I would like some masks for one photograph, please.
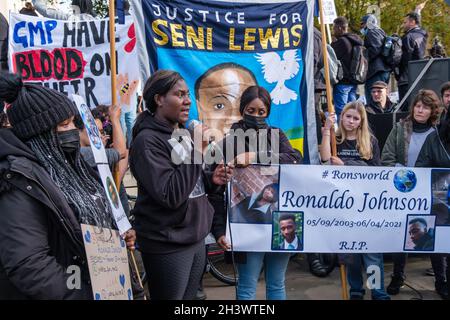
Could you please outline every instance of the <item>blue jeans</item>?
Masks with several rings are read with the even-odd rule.
[[[132,128],[133,128],[136,117],[136,110],[133,106],[129,112],[122,112],[121,115],[120,119],[121,125],[124,135],[126,139],[127,148],[129,148],[131,142],[132,136]]]
[[[357,85],[349,84],[338,84],[334,86],[333,91],[333,97],[336,115],[339,117],[345,105],[350,102],[357,100],[356,93]]]
[[[367,274],[368,279],[372,275],[374,275],[372,271],[367,269],[371,266],[379,267],[380,272],[379,276],[375,274],[375,278],[379,278],[380,282],[377,287],[371,290],[372,300],[389,300],[390,296],[386,292],[384,286],[384,276],[383,253],[368,253],[366,254],[351,254],[346,265],[347,265],[347,278],[350,288],[350,296],[362,296],[366,293],[363,287],[363,280],[362,269],[364,266],[364,271],[370,271]]]
[[[366,104],[369,105],[370,102],[372,98],[371,97],[371,86],[377,81],[382,81],[386,83],[387,84],[389,84],[390,76],[390,72],[388,71],[381,71],[372,76],[371,78],[366,80],[365,87]]]
[[[253,252],[247,252],[247,260],[245,264],[238,263],[237,265],[239,277],[238,279],[237,294],[237,300],[254,300],[256,297],[256,288],[261,270],[264,264],[266,287],[266,300],[286,300],[285,283],[285,275],[287,267],[291,254],[287,253],[275,253]]]

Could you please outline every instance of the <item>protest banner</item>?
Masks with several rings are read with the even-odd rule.
[[[94,157],[96,163],[99,164],[99,163],[108,164],[107,158],[100,132],[90,110],[86,104],[84,99],[78,95],[72,95],[72,100],[75,102],[89,138],[90,144]]]
[[[10,18],[9,41],[9,60],[12,72],[20,74],[25,82],[35,82],[57,90],[67,95],[78,94],[84,97],[87,105],[92,108],[100,104],[111,105],[111,95],[110,79],[111,71],[111,59],[109,41],[109,19],[98,19],[86,21],[64,21],[11,13]],[[125,112],[136,107],[137,100],[135,95],[139,80],[139,73],[136,49],[136,39],[134,25],[131,17],[127,17],[125,24],[116,26],[117,78],[117,93],[118,101]]]
[[[85,103],[82,97],[78,95],[72,95],[72,98],[76,105],[80,114],[87,132],[90,142],[90,144],[99,173],[113,213],[115,221],[121,235],[122,235],[127,231],[131,229],[131,225],[125,213],[122,205],[120,201],[111,171],[108,165],[108,162],[104,146],[97,126],[91,112]]]
[[[117,231],[105,228],[100,229],[94,226],[81,224],[85,249],[87,257],[89,272],[92,286],[93,294],[95,300],[133,300],[126,245]]]
[[[241,119],[239,108],[241,94],[247,87],[257,84],[264,87],[271,93],[272,105],[268,123],[283,130],[294,147],[301,151],[311,162],[318,163],[316,129],[314,109],[313,53],[312,49],[314,0],[300,1],[231,1],[177,0],[173,1],[155,0],[133,0],[132,5],[136,23],[136,33],[140,47],[138,51],[142,78],[146,80],[155,69],[169,69],[178,71],[185,80],[192,93],[192,105],[190,111],[190,119],[198,119],[211,128],[216,130],[216,137],[221,137],[233,123]]]
[[[450,169],[387,167],[321,166],[284,165],[267,167],[254,165],[244,169],[237,169],[232,181],[229,208],[229,219],[234,251],[274,251],[287,250],[307,252],[365,253],[374,252],[429,252],[450,253],[450,222],[449,199]],[[295,238],[294,247],[284,245],[292,243]]]
[[[105,164],[96,164],[105,190],[108,197],[109,202],[118,228],[121,235],[132,228],[124,210],[112,175],[109,166]]]

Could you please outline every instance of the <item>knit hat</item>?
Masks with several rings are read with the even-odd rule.
[[[388,88],[388,86],[385,82],[381,81],[376,81],[371,87],[371,89],[375,88],[386,89]]]
[[[66,96],[58,91],[34,84],[23,83],[19,75],[3,73],[0,76],[0,98],[10,104],[6,111],[9,120],[16,135],[23,140],[27,140],[32,137],[56,128],[58,124],[77,114],[77,109],[71,100]]]

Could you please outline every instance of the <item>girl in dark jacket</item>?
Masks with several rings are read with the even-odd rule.
[[[301,163],[302,158],[299,152],[293,148],[284,133],[279,129],[270,126],[265,122],[270,113],[271,99],[269,92],[261,86],[251,86],[243,92],[240,102],[240,110],[243,120],[233,124],[231,134],[221,143],[223,155],[229,156],[227,148],[234,148],[234,153],[231,153],[235,159],[225,159],[240,165],[245,166],[251,163],[263,163],[267,159],[273,159],[277,158],[280,164],[286,164]],[[266,284],[266,298],[270,300],[286,300],[285,283],[285,274],[290,254],[275,252],[247,252],[244,259],[241,255],[237,264],[239,276],[237,291],[237,299],[242,300],[255,299],[258,279],[262,268],[264,267]],[[219,245],[226,250],[232,248],[225,236],[225,214],[219,215],[216,211],[215,223],[213,231]],[[255,134],[262,129],[268,130],[267,141],[267,149],[263,150],[261,144],[251,145],[251,139],[247,139],[243,136],[238,134],[240,128],[248,135],[251,131]],[[273,141],[272,136],[278,137],[279,151],[272,145]],[[243,153],[238,153],[237,146],[243,144],[245,141],[245,149]]]
[[[13,129],[0,129],[0,240],[0,299],[92,299],[92,295],[80,225],[81,223],[110,228],[114,227],[112,212],[103,188],[95,179],[79,155],[79,134],[73,123],[74,116],[77,112],[75,105],[64,95],[54,90],[37,85],[22,83],[20,77],[9,74],[0,74],[0,98],[6,102],[7,115]],[[81,287],[72,286],[74,265],[81,269]],[[134,241],[129,234],[127,245],[134,246]]]
[[[206,193],[211,191],[215,185],[224,185],[227,180],[224,166],[218,166],[214,172],[208,175],[204,173],[201,162],[196,164],[194,159],[202,159],[201,150],[197,142],[193,148],[190,138],[181,134],[180,130],[188,119],[191,102],[187,85],[178,72],[164,70],[158,70],[148,79],[144,89],[143,96],[147,110],[140,114],[133,129],[133,142],[130,153],[130,162],[131,170],[138,183],[138,196],[133,213],[136,218],[135,226],[145,268],[149,276],[149,287],[151,299],[177,300],[194,298],[204,269],[205,259],[205,247],[204,240],[210,229],[214,211],[207,198]],[[232,170],[228,168],[228,179]]]

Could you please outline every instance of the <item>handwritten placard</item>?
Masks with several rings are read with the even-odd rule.
[[[131,287],[127,251],[125,242],[120,237],[118,231],[104,228],[102,229],[89,225],[81,224],[83,237],[87,258],[94,299],[97,300],[132,300],[133,298]]]

